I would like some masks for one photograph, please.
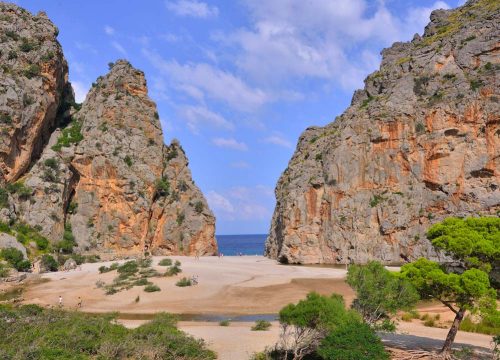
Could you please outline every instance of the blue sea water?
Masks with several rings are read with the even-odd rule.
[[[216,239],[218,244],[219,251],[226,256],[235,256],[240,254],[245,255],[262,255],[264,251],[264,244],[268,234],[246,234],[244,235],[216,235]]]

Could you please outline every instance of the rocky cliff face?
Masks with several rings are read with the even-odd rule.
[[[483,214],[498,215],[500,208],[500,98],[498,80],[500,72],[500,3],[489,0],[477,0],[451,11],[438,10],[432,13],[431,20],[422,37],[416,35],[410,43],[397,43],[382,52],[383,59],[380,69],[366,78],[364,90],[355,91],[351,106],[332,123],[323,128],[311,127],[301,135],[296,151],[276,186],[277,203],[266,245],[266,255],[289,263],[334,263],[361,262],[377,259],[389,264],[419,257],[437,257],[425,236],[426,229],[433,223],[451,215],[460,216]]]
[[[71,88],[68,82],[68,68],[57,39],[58,30],[43,13],[33,16],[15,5],[0,3],[0,61],[1,65],[0,88],[0,185],[17,180],[40,154],[56,124],[57,113],[64,110],[61,105],[72,100]]]
[[[57,30],[44,15],[33,16],[14,5],[0,5],[2,10],[1,24],[9,28],[7,54],[14,45],[23,48],[23,40],[42,36],[47,42],[32,49],[16,59],[0,78],[0,86],[5,83],[10,86],[0,97],[0,109],[10,121],[3,123],[0,153],[0,200],[0,221],[25,223],[36,229],[63,250],[105,254],[135,254],[147,251],[157,254],[214,254],[218,251],[215,239],[215,220],[202,194],[192,180],[187,158],[178,141],[174,140],[170,146],[165,145],[156,106],[148,96],[145,75],[123,60],[117,61],[106,76],[98,78],[81,107],[74,105],[71,88],[67,80],[67,66],[56,38]],[[21,69],[27,60],[42,70],[29,78]],[[31,104],[21,107],[23,97],[31,96]],[[41,54],[52,53],[48,62]],[[7,55],[1,47],[2,60]]]

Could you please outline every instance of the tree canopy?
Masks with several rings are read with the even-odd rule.
[[[409,281],[395,273],[388,271],[381,263],[372,261],[365,265],[351,265],[349,268],[346,281],[356,292],[357,297],[353,303],[353,308],[357,309],[368,324],[374,325],[381,320],[386,319],[400,309],[410,309],[419,299],[419,295]]]

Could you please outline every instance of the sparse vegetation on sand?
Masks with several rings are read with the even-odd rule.
[[[83,313],[44,309],[35,305],[26,305],[18,307],[0,305],[0,343],[0,358],[8,360],[41,359],[69,359],[74,360],[115,359],[119,360],[140,359],[150,360],[157,359],[215,359],[216,355],[205,347],[204,341],[194,338],[177,329],[175,318],[167,313],[159,314],[151,321],[135,329],[128,329],[116,323],[113,315],[90,315]]]
[[[170,266],[165,273],[160,273],[152,267],[152,258],[144,258],[146,259],[132,260],[128,261],[122,264],[114,263],[108,267],[104,266],[99,267],[99,273],[105,273],[117,270],[116,271],[118,276],[114,278],[112,283],[107,285],[102,282],[100,282],[98,287],[104,289],[107,295],[111,295],[121,291],[130,289],[135,286],[145,286],[144,291],[151,292],[162,291],[159,287],[148,280],[149,278],[167,276],[172,276],[176,275],[182,271],[180,267],[181,263],[177,260],[174,265]]]
[[[272,324],[268,321],[264,320],[257,320],[254,326],[252,326],[251,330],[254,331],[268,331]]]

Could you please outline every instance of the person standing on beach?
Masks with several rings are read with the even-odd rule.
[[[81,308],[82,306],[82,301],[81,297],[78,297],[78,299],[77,308]]]
[[[63,299],[61,295],[59,297],[58,304],[59,302],[59,307],[62,307],[63,305]]]

